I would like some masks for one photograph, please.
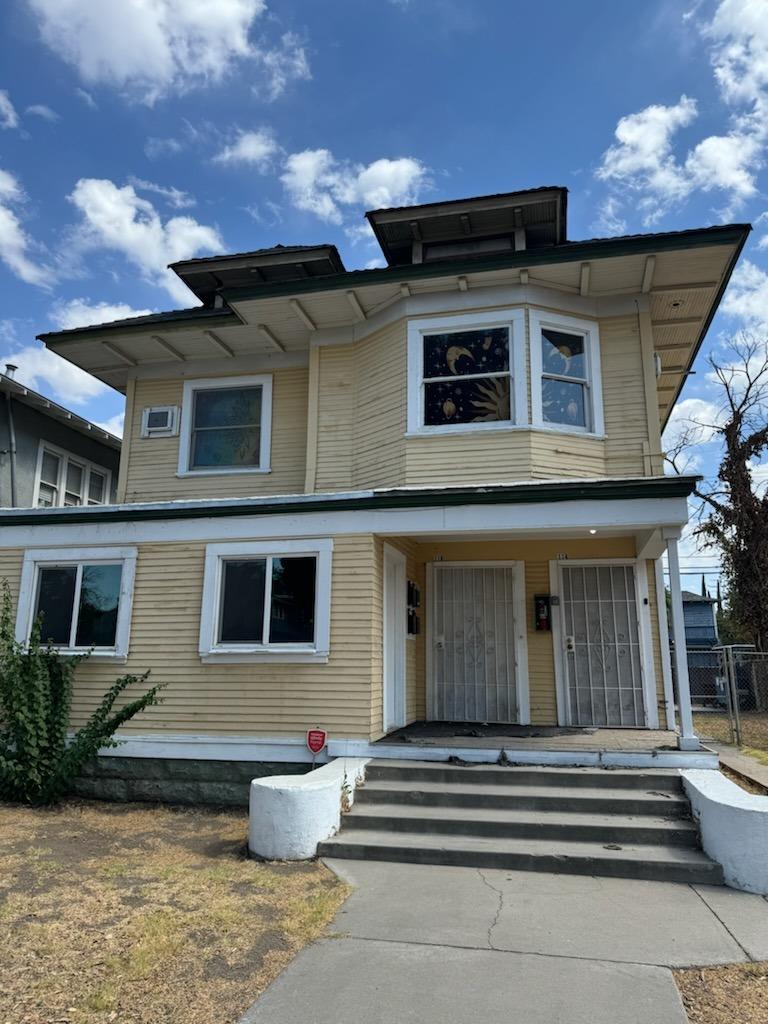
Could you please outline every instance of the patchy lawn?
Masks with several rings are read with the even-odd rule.
[[[740,712],[742,743],[745,748],[752,748],[747,752],[768,764],[768,712]],[[710,738],[717,742],[732,743],[728,717],[726,713],[707,712],[694,715],[694,726],[698,735],[703,738]]]
[[[691,1024],[764,1024],[768,1018],[768,962],[719,967],[678,970],[674,973]]]
[[[258,863],[245,858],[247,813],[72,801],[58,809],[40,810],[0,804],[0,1022],[18,1024],[224,1024],[235,1021],[304,944],[320,934],[348,892],[321,864]]]

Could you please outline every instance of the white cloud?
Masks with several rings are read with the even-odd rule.
[[[123,319],[148,315],[154,311],[147,309],[136,309],[124,303],[109,303],[105,301],[93,303],[87,298],[76,298],[66,302],[62,302],[53,307],[50,313],[51,320],[60,330],[66,330],[98,324],[104,324]]]
[[[1,358],[3,362],[11,362],[19,367],[16,377],[22,383],[55,399],[65,405],[82,405],[106,392],[107,386],[89,374],[40,345],[34,344],[9,352]]]
[[[328,149],[316,149],[288,155],[281,179],[294,206],[313,213],[323,220],[336,224],[342,223],[342,206],[359,205],[374,208],[407,204],[416,201],[420,190],[427,184],[428,175],[427,168],[416,158],[380,159],[366,165],[355,165],[337,160]]]
[[[305,48],[294,33],[284,33],[276,47],[259,51],[256,58],[262,69],[262,83],[253,87],[253,91],[258,94],[265,90],[267,99],[275,100],[283,93],[292,81],[310,80],[312,76]]]
[[[281,93],[290,81],[310,77],[305,54],[293,35],[284,36],[274,45],[253,42],[249,34],[266,9],[265,0],[77,0],[28,0],[45,43],[66,62],[75,67],[84,83],[110,85],[149,104],[166,95],[182,93],[194,87],[223,80],[238,65],[249,61],[263,78],[262,89],[268,100]]]
[[[768,331],[768,274],[749,260],[742,260],[735,269],[722,303],[722,312],[742,322],[745,327],[753,330]]]
[[[98,108],[97,104],[92,95],[87,91],[77,86],[75,93],[89,108],[94,110]]]
[[[697,101],[684,95],[673,107],[654,104],[620,119],[616,129],[616,143],[607,149],[596,172],[598,178],[631,194],[631,201],[646,225],[652,224],[668,211],[695,193],[723,193],[726,204],[717,212],[721,219],[730,219],[745,201],[758,194],[757,174],[765,164],[768,139],[768,14],[764,0],[721,0],[709,21],[697,23],[700,34],[711,43],[710,59],[722,98],[731,107],[725,132],[704,137],[680,153],[676,151],[680,131],[690,126],[697,116]],[[698,10],[689,13],[688,21],[700,16]],[[618,194],[612,196],[619,203]]]
[[[5,90],[0,90],[0,128],[5,129],[13,129],[18,127],[19,121],[17,113],[7,91]]]
[[[235,141],[226,147],[213,157],[214,162],[228,164],[242,163],[253,166],[261,173],[266,173],[279,149],[273,134],[269,129],[261,129],[253,131],[241,131]]]
[[[216,228],[198,222],[190,216],[176,216],[163,221],[150,201],[138,196],[132,185],[120,187],[108,179],[80,179],[69,198],[84,217],[77,236],[82,248],[103,248],[120,253],[140,270],[145,279],[165,288],[175,301],[188,305],[193,301],[188,289],[167,267],[169,263],[193,257],[201,253],[223,251],[224,244]]]
[[[136,189],[156,194],[163,198],[174,208],[179,209],[188,208],[196,205],[196,199],[189,193],[171,186],[163,186],[131,175],[128,179],[128,183]]]
[[[150,137],[145,141],[144,151],[146,156],[150,159],[156,159],[175,154],[181,152],[184,147],[182,142],[175,138],[171,137],[166,138]]]
[[[0,169],[0,258],[15,275],[27,283],[47,287],[50,282],[50,272],[42,265],[30,257],[29,252],[35,245],[25,231],[15,209],[25,198],[24,193],[17,179],[7,171]]]
[[[125,415],[123,411],[114,415],[105,421],[99,421],[95,424],[115,436],[122,438],[124,430],[124,421]]]
[[[27,107],[25,113],[29,115],[35,116],[47,121],[52,122],[60,120],[59,114],[45,104],[36,104]]]
[[[699,467],[702,461],[699,447],[718,439],[717,427],[723,424],[725,415],[724,409],[713,401],[703,398],[689,398],[677,403],[673,408],[663,436],[663,445],[667,451],[672,451],[685,436],[694,445],[688,455],[690,472],[692,467]]]
[[[598,215],[592,226],[592,230],[599,235],[611,236],[625,233],[627,229],[626,220],[620,215],[621,205],[616,196],[607,196],[598,207]]]

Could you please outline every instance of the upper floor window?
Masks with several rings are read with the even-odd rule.
[[[179,474],[269,472],[270,466],[271,400],[272,376],[250,376],[188,381],[184,384],[179,465]]]
[[[517,310],[503,314],[493,313],[434,318],[411,321],[408,327],[409,396],[408,405],[408,431],[416,433],[430,433],[505,427],[522,422],[527,414],[522,326],[523,311]]]
[[[600,377],[600,350],[598,324],[594,322],[532,310],[530,314],[531,400],[533,426],[602,435],[604,429]]]
[[[84,460],[46,442],[41,442],[39,450],[34,503],[39,507],[77,506],[107,504],[110,499],[111,475],[109,470]]]
[[[27,643],[35,621],[39,621],[41,640],[67,653],[91,652],[95,655],[122,657],[127,655],[133,585],[136,557],[136,548],[104,548],[72,549],[60,548],[51,550],[30,550],[25,552],[19,598],[16,636],[19,643]]]

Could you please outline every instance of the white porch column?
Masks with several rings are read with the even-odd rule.
[[[670,580],[672,633],[676,674],[680,730],[678,745],[681,750],[694,750],[699,748],[700,744],[693,727],[683,610],[677,538],[671,537],[666,539]]]

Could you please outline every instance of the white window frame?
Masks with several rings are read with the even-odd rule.
[[[83,504],[71,507],[89,507],[89,497],[90,475],[93,470],[105,478],[104,502],[94,504],[101,505],[109,505],[111,501],[112,474],[109,469],[72,453],[53,444],[42,438],[39,443],[35,475],[35,484],[33,494],[33,505],[37,508],[40,494],[43,457],[46,451],[58,458],[60,462],[57,485],[57,503],[53,507],[64,507],[64,499],[66,484],[67,461],[71,461],[83,470]]]
[[[158,406],[146,407],[142,410],[141,429],[140,437],[145,438],[168,437],[175,436],[178,431],[178,406],[166,405],[164,406]],[[164,412],[168,414],[168,423],[166,427],[160,428],[149,426],[149,415],[155,413],[159,413]]]
[[[531,412],[532,424],[535,429],[603,438],[605,434],[603,409],[599,325],[597,321],[578,318],[531,309],[529,319],[529,339],[531,391]],[[542,381],[544,376],[541,356],[542,330],[546,328],[582,336],[584,340],[585,361],[587,370],[585,404],[587,426],[551,423],[544,420],[542,402]]]
[[[491,312],[474,313],[409,320],[407,329],[408,343],[408,395],[407,436],[417,436],[485,431],[504,431],[526,426],[528,421],[524,333],[525,311],[521,307]],[[508,327],[510,334],[509,372],[512,378],[511,387],[512,417],[511,421],[429,425],[424,424],[423,340],[425,334],[447,333],[495,327]],[[502,375],[489,373],[488,377]]]
[[[327,662],[330,651],[331,578],[333,541],[328,538],[321,539],[219,543],[206,545],[200,629],[199,654],[203,662],[243,663],[247,662],[282,663]],[[314,613],[315,627],[314,642],[306,644],[229,644],[217,642],[222,602],[223,562],[228,560],[271,557],[316,556],[315,603]],[[265,618],[270,613],[265,606]]]
[[[16,622],[16,640],[21,644],[27,645],[34,622],[40,568],[89,565],[102,563],[109,564],[122,563],[122,568],[115,642],[112,648],[94,648],[90,658],[125,662],[128,654],[137,553],[136,547],[99,547],[77,548],[58,547],[47,549],[29,549],[24,552]],[[90,647],[56,646],[58,651],[65,655],[88,653]],[[74,606],[79,603],[80,579],[79,573],[74,598]]]
[[[272,375],[251,375],[250,376],[224,377],[189,380],[184,382],[181,413],[178,476],[198,476],[240,474],[262,474],[270,472],[272,405]],[[229,467],[194,469],[190,468],[191,447],[193,423],[194,395],[196,391],[262,386],[260,450],[259,467]]]

